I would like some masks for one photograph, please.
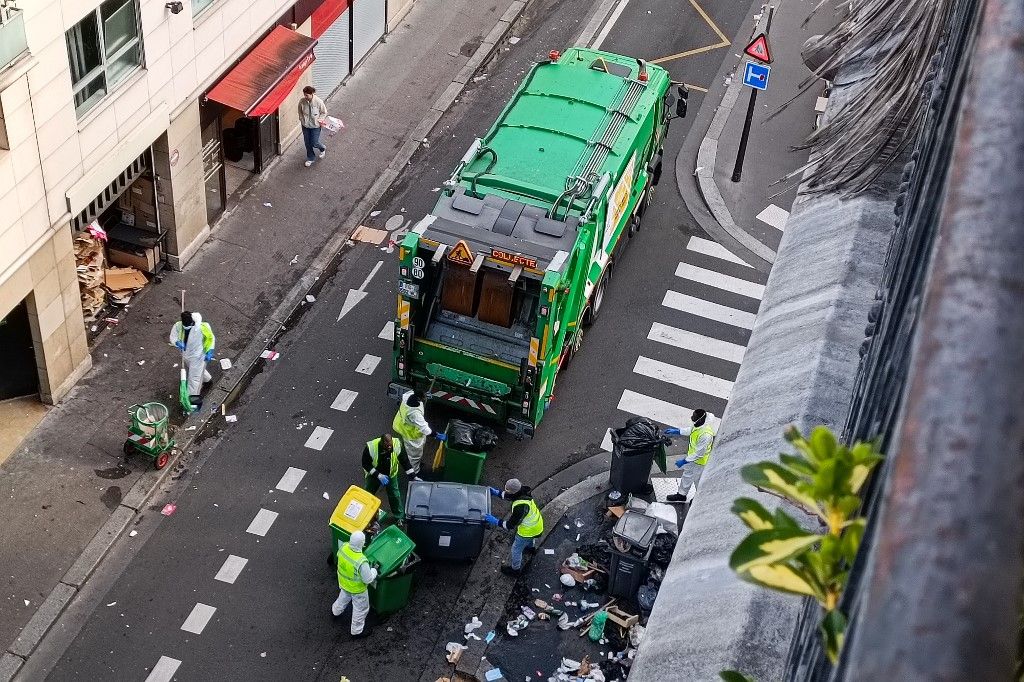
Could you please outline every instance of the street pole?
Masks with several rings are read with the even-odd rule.
[[[740,140],[736,159],[731,178],[731,182],[739,182],[741,179],[743,165],[753,116],[755,108],[758,90],[755,88],[750,88],[750,95]],[[775,8],[773,6],[768,8],[768,16],[765,31],[766,38],[769,33]]]

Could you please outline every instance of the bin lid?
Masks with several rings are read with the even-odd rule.
[[[330,525],[351,533],[365,530],[373,519],[380,505],[379,498],[356,485],[352,485],[341,498],[330,519]]]
[[[378,564],[380,576],[386,576],[400,568],[415,548],[415,543],[396,526],[389,526],[376,536],[364,551],[365,556],[372,562]]]
[[[406,512],[408,517],[423,519],[452,520],[482,523],[485,515],[490,513],[490,496],[487,487],[450,482],[436,482],[414,481],[410,483]]]
[[[658,523],[656,519],[646,516],[642,512],[626,511],[613,527],[613,535],[623,539],[642,549],[647,549],[653,542],[657,529]]]

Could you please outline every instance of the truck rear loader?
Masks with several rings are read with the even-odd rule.
[[[399,246],[400,265],[390,395],[397,398],[410,387],[421,390],[429,401],[440,401],[488,421],[502,423],[518,437],[532,436],[553,398],[557,374],[580,348],[584,327],[598,319],[613,267],[621,250],[637,231],[661,171],[663,147],[671,118],[685,115],[686,86],[673,95],[666,70],[633,58],[576,47],[534,65],[485,137],[475,140],[444,187],[435,208],[406,234]]]

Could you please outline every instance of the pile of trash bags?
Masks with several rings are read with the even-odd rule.
[[[671,441],[652,420],[642,417],[634,417],[626,421],[625,427],[617,434],[617,443],[622,449],[624,455],[628,455],[635,451],[647,452],[653,450],[659,446],[666,446],[671,445]]]
[[[488,452],[496,446],[498,441],[498,436],[494,430],[489,427],[452,418],[448,423],[447,434],[447,442],[450,447],[469,452]]]

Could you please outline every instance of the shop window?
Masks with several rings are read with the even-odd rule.
[[[142,51],[138,17],[137,0],[107,0],[65,33],[73,85],[74,99],[78,118],[83,116],[142,64]]]
[[[199,15],[212,5],[217,0],[192,0],[192,9],[193,17],[197,17]]]

